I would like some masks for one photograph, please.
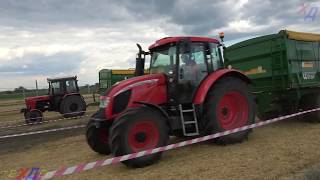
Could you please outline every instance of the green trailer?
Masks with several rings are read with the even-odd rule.
[[[309,109],[320,106],[320,34],[303,33],[283,30],[278,33],[255,38],[238,43],[226,48],[224,52],[225,61],[225,65],[239,70],[243,72],[252,80],[251,89],[255,96],[257,105],[258,115],[260,119],[268,119],[280,115],[287,114],[301,110]],[[316,113],[310,115],[306,118],[313,118],[320,117],[320,115],[315,117]]]
[[[100,95],[102,94],[109,88],[114,84],[123,80],[126,79],[130,78],[134,76],[134,69],[120,69],[116,70],[112,69],[103,69],[99,71],[99,91]]]

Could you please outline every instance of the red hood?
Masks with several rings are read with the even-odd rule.
[[[44,96],[39,96],[29,97],[25,98],[25,101],[29,101],[42,100],[49,100],[50,98],[50,96],[48,95],[42,95]]]
[[[36,109],[36,105],[38,101],[50,101],[50,97],[49,95],[45,95],[43,96],[39,96],[29,97],[25,99],[27,109]]]
[[[117,84],[114,85],[110,90],[106,92],[105,96],[111,97],[116,95],[126,90],[131,89],[131,88],[150,83],[165,84],[166,79],[165,75],[161,73],[162,74],[151,74],[135,77],[125,80],[121,81]]]
[[[159,74],[153,74],[136,77],[132,78],[122,81],[115,85],[106,92],[105,96],[100,96],[101,102],[108,102],[105,110],[105,114],[108,119],[113,119],[119,112],[113,111],[114,102],[115,98],[121,93],[130,90],[130,97],[127,103],[127,108],[131,108],[139,105],[134,102],[146,102],[158,105],[163,104],[167,102],[167,93],[166,78],[165,74]],[[124,110],[124,109],[120,111],[122,112]],[[122,102],[125,103],[127,102]]]

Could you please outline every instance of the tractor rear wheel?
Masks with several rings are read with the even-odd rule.
[[[93,120],[91,119],[97,119],[100,117],[99,114],[100,109],[98,112],[93,115],[87,125],[86,132],[86,139],[88,144],[91,148],[93,150],[98,153],[107,155],[110,154],[109,138],[109,134],[110,124],[105,123],[100,123],[100,127],[98,127],[96,126],[96,122]]]
[[[310,94],[302,97],[300,101],[300,108],[304,110],[310,110],[315,108],[319,108],[320,106],[320,95]],[[320,111],[315,111],[317,112],[314,112],[303,114],[302,119],[309,122],[315,122],[320,123]]]
[[[132,109],[123,114],[115,120],[112,126],[110,131],[110,135],[111,151],[114,156],[120,156],[145,150],[167,145],[169,137],[169,129],[166,122],[166,118],[156,111],[146,107],[141,107]],[[154,163],[161,158],[161,152],[157,153],[132,159],[124,161],[124,164],[130,167],[142,167],[150,165]]]
[[[227,77],[218,81],[210,90],[207,96],[207,99],[205,103],[205,118],[204,123],[205,127],[205,131],[207,134],[211,134],[224,131],[233,129],[254,123],[255,115],[255,108],[253,98],[248,89],[247,84],[243,81],[237,78],[231,77]],[[247,138],[251,130],[243,131],[220,137],[213,140],[219,144],[230,144],[240,142]]]
[[[41,111],[37,110],[33,110],[25,112],[24,117],[25,115],[25,122],[28,124],[34,124],[39,123],[43,121],[43,116]]]
[[[62,101],[60,105],[60,112],[65,118],[81,116],[84,115],[84,114],[86,110],[86,104],[82,97],[78,95],[71,95],[62,100]]]

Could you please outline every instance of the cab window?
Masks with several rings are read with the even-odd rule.
[[[66,88],[67,92],[71,93],[72,92],[76,92],[76,88],[75,81],[73,80],[70,80],[66,81]]]
[[[212,71],[214,71],[220,68],[221,66],[220,61],[221,63],[220,57],[218,45],[214,43],[209,43],[210,52],[211,58],[211,62],[207,64],[214,70]]]
[[[181,47],[179,56],[180,60],[179,77],[180,81],[189,81],[193,84],[197,84],[201,82],[201,81],[207,74],[207,67],[205,61],[205,47],[203,43],[192,43],[189,50],[184,49],[184,47]]]
[[[174,69],[174,66],[176,62],[176,47],[174,46],[170,46],[172,47],[167,47],[160,49],[157,50],[152,53],[150,68],[150,73],[152,74],[159,73],[163,73],[168,74],[169,71]]]
[[[51,83],[53,94],[58,94],[63,93],[63,91],[62,87],[63,87],[61,82],[53,82]]]

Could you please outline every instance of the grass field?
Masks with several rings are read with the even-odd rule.
[[[59,179],[150,179],[246,179],[308,179],[319,175],[319,165],[320,153],[319,149],[320,145],[320,124],[307,123],[297,119],[290,119],[263,127],[256,129],[250,135],[248,140],[243,143],[225,146],[220,146],[213,144],[203,143],[165,152],[162,158],[158,163],[148,167],[140,169],[130,169],[121,164],[99,168],[73,175],[65,176]],[[67,167],[81,163],[85,163],[108,157],[97,154],[90,149],[86,143],[84,132],[84,128],[59,132],[4,139],[0,141],[0,179],[13,179],[17,174],[18,169],[23,168],[40,167],[43,172],[53,170],[62,167]],[[66,120],[40,125],[27,126],[16,128],[2,129],[0,135],[17,133],[56,128],[80,124],[85,124],[88,120],[88,118],[98,107],[89,107],[86,117],[76,119]],[[14,123],[18,124],[22,122],[23,115],[17,113],[1,114],[0,119],[0,126]],[[61,116],[56,113],[45,113],[47,119],[55,119]],[[184,140],[179,138],[172,137],[170,142],[178,142]],[[15,122],[10,122],[13,120],[18,120]]]

